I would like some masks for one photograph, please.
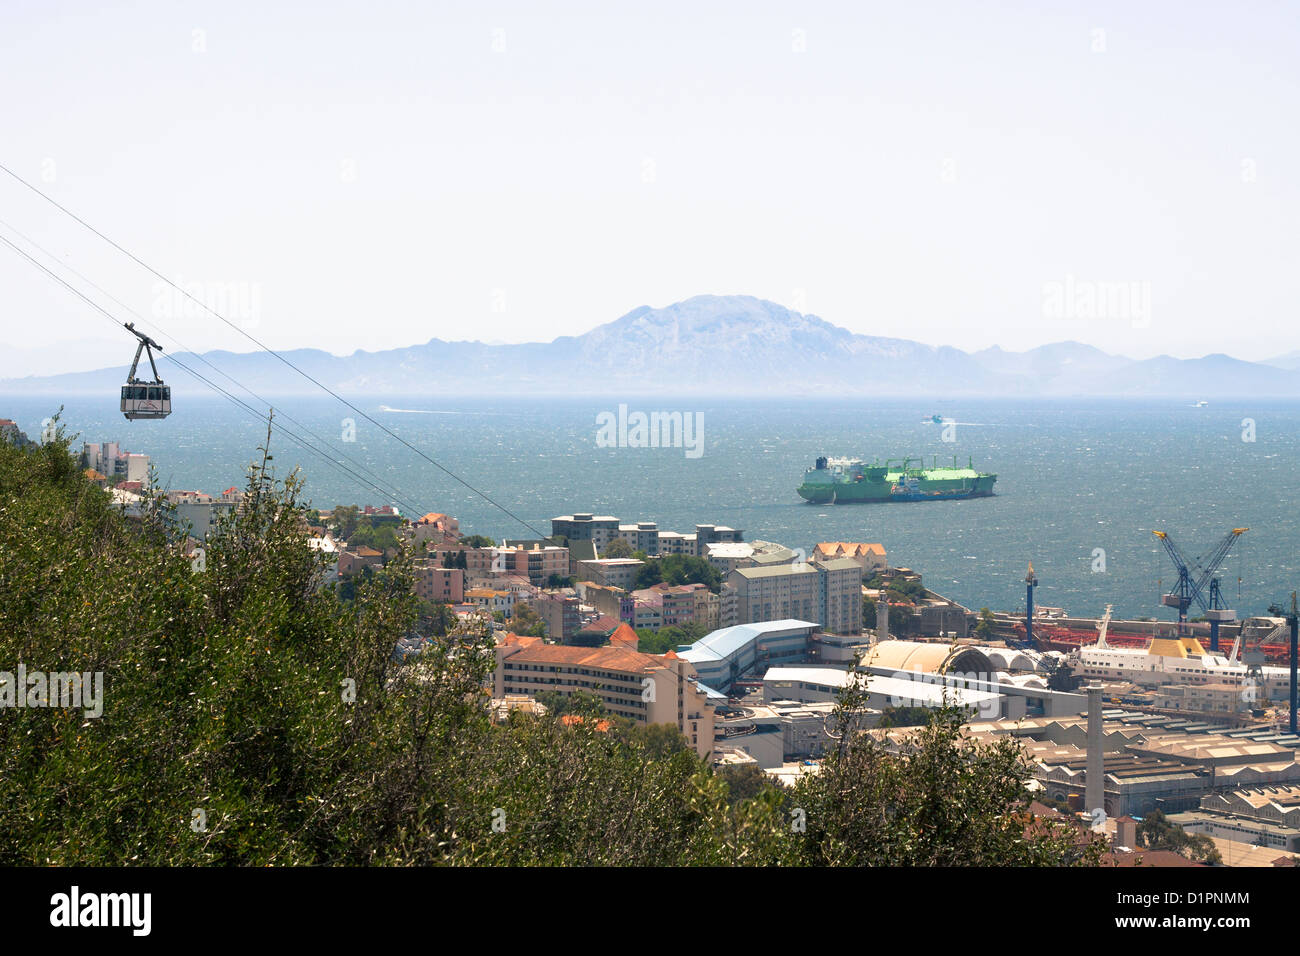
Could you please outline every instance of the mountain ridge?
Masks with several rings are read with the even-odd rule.
[[[1051,343],[1021,352],[1009,352],[997,346],[968,353],[950,346],[933,346],[898,337],[854,333],[813,314],[799,313],[773,302],[746,295],[700,295],[659,308],[642,305],[583,334],[539,342],[488,345],[480,341],[431,339],[422,344],[339,356],[308,346],[279,353],[336,392],[351,394],[504,394],[605,395],[658,393],[757,396],[780,392],[808,395],[1130,396],[1228,397],[1300,396],[1300,384],[1289,369],[1268,363],[1249,362],[1218,353],[1188,360],[1164,356],[1138,361],[1074,341]],[[280,395],[311,392],[316,389],[269,353],[213,350],[201,356],[255,392]],[[0,392],[46,394],[93,392],[115,388],[125,378],[126,364],[83,372],[0,380]],[[207,377],[213,373],[191,352],[175,356]],[[176,367],[162,373],[172,385],[184,384],[190,376]]]

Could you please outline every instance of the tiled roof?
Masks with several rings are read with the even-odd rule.
[[[639,639],[634,629],[628,623],[624,622],[610,635],[609,640],[611,644],[630,644],[633,649],[636,649]]]
[[[512,662],[598,668],[626,672],[645,672],[664,666],[655,657],[622,647],[585,648],[581,647],[539,644],[519,651],[508,658]]]
[[[535,636],[519,635],[512,632],[508,632],[502,641],[502,645],[509,646],[531,647],[543,643],[541,638]]]
[[[820,542],[815,547],[815,551],[830,555],[856,557],[873,553],[884,556],[885,552],[883,545],[879,543],[842,542]]]

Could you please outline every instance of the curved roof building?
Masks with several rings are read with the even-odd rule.
[[[907,671],[937,674],[962,673],[976,673],[991,676],[996,669],[987,656],[978,646],[889,640],[876,643],[862,662],[862,666],[876,671]]]

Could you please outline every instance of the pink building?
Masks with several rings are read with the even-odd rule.
[[[464,571],[458,568],[444,568],[434,562],[422,561],[417,563],[414,571],[416,596],[423,600],[451,604],[458,604],[464,601]]]

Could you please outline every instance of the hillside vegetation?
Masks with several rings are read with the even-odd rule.
[[[497,725],[485,705],[493,654],[488,633],[457,629],[401,662],[392,653],[397,640],[422,627],[405,554],[342,599],[332,587],[318,588],[320,557],[308,547],[298,476],[275,477],[263,454],[249,472],[247,506],[220,525],[207,542],[201,570],[168,528],[165,501],[151,500],[141,516],[128,517],[76,467],[63,438],[26,451],[0,444],[0,670],[103,672],[103,715],[56,707],[0,708],[0,861],[11,864],[196,865],[410,864],[1052,864],[1092,862],[1072,827],[1027,829],[1022,811],[1028,768],[1012,747],[978,748],[962,735],[958,716],[939,712],[907,756],[891,756],[866,737],[844,738],[822,773],[787,791],[750,775],[715,773],[673,735],[600,722],[519,715]],[[846,716],[863,703],[850,698],[842,703]]]

